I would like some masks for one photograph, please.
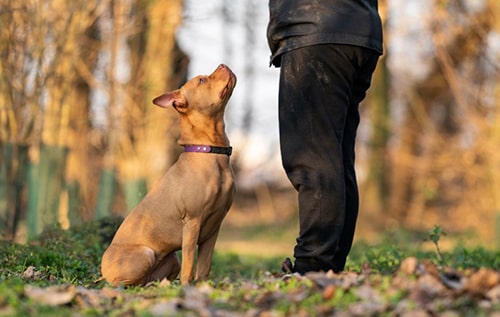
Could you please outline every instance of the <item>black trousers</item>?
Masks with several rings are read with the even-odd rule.
[[[300,230],[294,252],[296,272],[303,273],[310,271],[342,271],[352,245],[358,213],[359,203],[358,189],[354,165],[355,157],[355,141],[357,128],[360,121],[358,107],[371,83],[371,78],[379,57],[378,53],[365,48],[347,45],[327,44],[304,47],[290,51],[282,55],[280,75],[279,108],[280,142],[283,166],[288,177],[298,193]]]

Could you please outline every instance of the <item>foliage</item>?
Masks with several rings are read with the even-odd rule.
[[[1,241],[0,254],[0,315],[66,316],[71,315],[93,316],[108,315],[112,316],[131,315],[147,316],[164,315],[201,315],[205,316],[224,315],[258,315],[266,312],[275,316],[294,315],[329,315],[342,312],[352,315],[386,315],[427,310],[435,314],[447,312],[468,315],[486,315],[500,308],[500,252],[483,249],[457,247],[440,255],[451,266],[441,268],[439,263],[434,265],[435,253],[424,249],[425,244],[387,238],[382,244],[374,245],[361,242],[355,245],[347,264],[347,272],[341,274],[325,273],[311,273],[306,276],[284,275],[279,272],[280,258],[273,257],[265,258],[228,253],[215,253],[210,280],[183,287],[177,282],[159,281],[145,287],[111,288],[104,282],[98,282],[100,256],[110,241],[121,219],[107,218],[100,221],[91,222],[67,232],[56,227],[46,231],[36,240],[25,246]],[[435,230],[433,244],[443,237],[439,230]]]
[[[433,229],[429,231],[429,238],[433,243],[435,247],[436,254],[440,265],[446,265],[441,253],[441,251],[439,247],[439,241],[441,237],[441,236],[446,235],[446,234],[440,226],[434,226],[434,228]]]
[[[25,245],[14,244],[7,241],[0,241],[0,255],[1,260],[0,280],[6,280],[24,277],[36,284],[43,285],[66,283],[81,285],[89,285],[99,278],[98,264],[104,249],[109,243],[114,232],[122,220],[118,218],[106,218],[100,221],[89,222],[70,231],[65,231],[58,227],[47,229],[39,236],[37,240]],[[35,270],[30,276],[24,275],[31,266]]]

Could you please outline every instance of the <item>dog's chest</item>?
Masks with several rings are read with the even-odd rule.
[[[214,214],[224,213],[231,203],[234,193],[234,179],[231,167],[227,157],[218,157],[212,154],[201,154],[197,153],[190,156],[185,156],[178,164],[178,169],[175,173],[175,177],[169,177],[169,182],[170,186],[174,186],[173,190],[176,194],[177,198],[185,208],[186,216],[202,216],[202,218],[212,218]]]

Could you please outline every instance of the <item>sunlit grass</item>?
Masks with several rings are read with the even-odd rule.
[[[196,296],[205,296],[214,309],[233,311],[246,311],[254,309],[256,305],[263,309],[267,307],[280,314],[316,314],[324,308],[327,314],[332,307],[341,310],[360,300],[356,292],[338,287],[331,297],[326,298],[309,279],[283,278],[280,268],[283,257],[292,255],[295,233],[294,223],[290,222],[288,228],[279,228],[285,224],[269,224],[236,228],[229,226],[222,233],[213,258],[212,269],[208,281],[195,283]],[[110,239],[109,232],[115,230],[118,223],[113,221],[91,223],[68,231],[57,228],[47,231],[38,239],[31,244],[19,245],[3,241],[0,246],[0,315],[42,315],[68,316],[78,311],[78,305],[54,307],[47,307],[25,297],[25,285],[48,287],[56,285],[73,285],[98,291],[111,287],[104,282],[94,283],[100,276],[99,272],[100,258]],[[476,269],[482,267],[497,269],[500,265],[500,251],[477,247],[465,247],[460,244],[441,252],[442,260],[438,258],[429,235],[438,231],[432,231],[414,233],[401,231],[384,233],[380,243],[355,242],[345,268],[357,275],[367,269],[371,272],[366,281],[381,293],[383,301],[394,306],[409,294],[407,290],[391,289],[393,276],[402,261],[408,257],[413,257],[438,264],[442,261],[452,268],[459,270]],[[158,282],[148,287],[133,287],[118,290],[121,295],[111,301],[104,296],[103,303],[85,308],[80,314],[91,316],[145,311],[146,315],[156,304],[161,309],[167,302],[175,309],[175,300],[189,298],[188,290],[177,281],[165,284]],[[233,240],[243,241],[242,248],[233,250],[224,248]],[[448,235],[433,238],[438,243],[450,238]],[[27,277],[25,271],[32,266],[36,274]],[[269,247],[274,246],[282,246],[282,249]]]

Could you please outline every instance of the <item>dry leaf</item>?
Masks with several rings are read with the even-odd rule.
[[[367,262],[364,262],[362,265],[361,270],[361,274],[364,276],[370,276],[372,274],[372,270]]]
[[[438,279],[428,273],[418,278],[416,282],[414,287],[409,289],[410,293],[409,298],[415,302],[422,306],[436,298],[436,296],[447,290],[441,283]]]
[[[198,315],[203,317],[206,316],[213,316],[210,305],[210,301],[207,295],[199,291],[196,287],[192,286],[188,286],[184,288],[184,296],[182,304],[185,308],[196,311]]]
[[[38,278],[40,275],[41,274],[40,271],[36,271],[36,270],[34,266],[29,266],[23,273],[23,279],[28,279],[33,280],[38,279]]]
[[[274,293],[270,291],[266,291],[261,294],[255,299],[255,305],[260,308],[263,309],[269,309],[273,306],[276,301],[276,298]]]
[[[362,302],[355,303],[350,305],[349,308],[349,312],[354,316],[375,316],[377,315],[385,309],[385,305],[378,303],[366,301],[362,301]]]
[[[179,311],[181,306],[179,303],[179,300],[175,299],[155,304],[149,308],[149,312],[154,316],[172,316],[179,315]]]
[[[483,295],[491,289],[496,286],[500,284],[500,277],[499,273],[492,269],[486,268],[481,268],[470,276],[465,283],[464,289],[469,292],[475,295]]]
[[[354,290],[356,296],[365,301],[375,303],[382,303],[383,301],[382,297],[380,295],[373,287],[367,285],[363,285],[358,288]]]
[[[163,279],[159,282],[158,288],[159,287],[167,287],[171,286],[171,281],[165,278]]]
[[[434,277],[438,278],[440,273],[438,268],[433,262],[429,261],[424,261],[420,264],[422,265],[418,265],[417,272],[420,275],[430,274],[431,275]]]
[[[338,285],[340,285],[340,278],[335,278],[337,277],[330,274],[328,274],[328,275],[322,272],[310,272],[305,275],[305,276],[313,282],[318,288],[323,289],[327,286],[331,284]]]
[[[77,295],[75,298],[76,303],[81,307],[96,307],[100,305],[103,299],[107,298],[103,297],[102,292],[100,292],[96,290],[90,290],[80,286],[77,289]]]
[[[358,274],[354,272],[344,272],[337,275],[341,277],[342,284],[341,282],[341,287],[345,289],[348,289],[359,285],[364,281],[365,277]]]
[[[399,271],[407,275],[412,275],[416,273],[419,263],[416,257],[409,257],[405,259],[400,263]]]
[[[428,274],[423,276],[418,279],[416,287],[420,289],[422,291],[431,296],[434,296],[446,290],[443,284],[435,277],[432,275]]]
[[[306,299],[310,294],[309,289],[306,287],[299,287],[301,288],[296,288],[290,291],[288,295],[288,297],[291,302],[299,303]]]
[[[490,289],[486,294],[486,298],[487,298],[492,301],[491,302],[495,304],[499,304],[500,302],[500,285],[498,285]]]
[[[101,295],[107,298],[112,299],[118,298],[122,296],[122,293],[116,289],[108,287],[104,287],[101,291]]]
[[[335,285],[331,284],[329,285],[327,285],[323,291],[322,295],[323,299],[328,300],[334,297],[336,290],[336,289]]]
[[[427,310],[423,309],[414,309],[416,310],[409,311],[404,313],[399,316],[403,317],[428,317],[432,316]]]
[[[306,274],[306,278],[310,279],[315,285],[322,289],[331,284],[342,287],[344,289],[348,289],[354,286],[360,285],[363,280],[364,280],[364,276],[359,275],[358,273],[350,272],[345,272],[337,274],[332,271],[330,271],[326,273],[318,272],[311,272]]]
[[[42,304],[53,306],[65,305],[69,303],[73,300],[77,293],[76,289],[73,285],[63,286],[55,286],[44,288],[37,287],[29,285],[25,285],[24,292],[26,296]]]

